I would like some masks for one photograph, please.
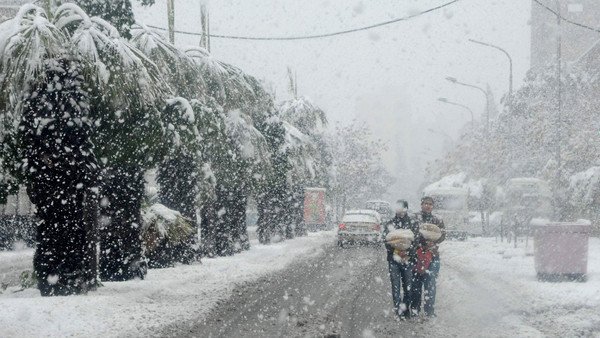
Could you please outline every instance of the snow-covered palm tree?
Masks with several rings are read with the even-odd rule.
[[[29,197],[37,207],[38,224],[37,233],[38,242],[34,259],[34,266],[41,295],[60,295],[84,292],[96,286],[95,217],[94,207],[97,166],[90,137],[92,127],[88,91],[83,74],[84,67],[80,57],[69,48],[68,37],[47,19],[46,13],[40,8],[33,5],[24,5],[15,18],[3,24],[2,30],[4,34],[0,39],[0,109],[3,125],[0,131],[3,146],[2,161],[8,163],[14,174],[25,181]]]
[[[143,189],[142,169],[157,161],[161,152],[163,129],[160,113],[166,95],[170,90],[163,80],[155,64],[141,52],[119,36],[115,28],[102,19],[89,17],[76,5],[66,4],[57,8],[49,22],[47,13],[39,7],[30,4],[22,7],[15,19],[3,25],[1,44],[2,62],[0,66],[0,87],[2,91],[0,106],[4,126],[1,138],[9,145],[4,153],[13,154],[18,147],[14,136],[23,108],[20,97],[30,82],[45,74],[46,60],[54,59],[66,51],[76,57],[81,64],[84,88],[88,92],[90,113],[85,122],[92,122],[91,138],[96,146],[95,152],[106,172],[103,176],[104,212],[112,221],[102,223],[105,229],[102,244],[108,254],[102,257],[102,276],[108,279],[125,280],[141,273],[137,267],[142,259],[139,237],[140,205]]]
[[[109,23],[99,17],[90,17],[74,4],[64,4],[57,8],[53,16],[56,26],[67,36],[72,48],[81,54],[87,66],[86,76],[91,92],[91,112],[95,125],[93,136],[97,149],[97,154],[105,167],[102,197],[108,203],[103,203],[102,212],[105,220],[110,219],[110,223],[103,221],[101,231],[101,245],[103,254],[100,262],[102,278],[108,280],[124,280],[145,275],[139,231],[141,222],[141,204],[144,192],[143,170],[157,163],[163,150],[161,141],[164,131],[160,113],[164,100],[171,91],[163,79],[156,65],[139,50],[120,36],[117,30]]]
[[[168,145],[165,149],[165,158],[158,164],[157,179],[159,186],[159,196],[161,203],[180,212],[191,221],[196,219],[196,199],[199,189],[201,170],[201,155],[198,147],[202,141],[198,136],[195,121],[195,113],[189,101],[207,101],[206,88],[200,69],[193,60],[182,51],[169,42],[161,35],[140,24],[136,24],[131,28],[132,38],[131,42],[156,64],[162,75],[172,88],[174,97],[168,100],[168,104],[162,112],[162,119],[167,128],[167,135],[166,140]],[[193,249],[181,247],[187,253],[180,255],[187,262],[193,259]],[[188,245],[192,246],[195,239],[191,237]],[[177,253],[172,257],[177,258]]]
[[[324,111],[314,104],[308,98],[302,97],[294,97],[294,98],[284,102],[279,107],[281,114],[281,118],[299,133],[304,136],[304,142],[296,149],[292,149],[289,159],[291,166],[299,169],[291,170],[289,176],[289,194],[297,200],[295,204],[299,204],[305,187],[310,186],[316,186],[330,188],[330,182],[331,152],[326,131],[327,125],[327,119]],[[299,208],[295,208],[294,213],[299,220],[303,211]],[[305,232],[301,227],[301,232]]]

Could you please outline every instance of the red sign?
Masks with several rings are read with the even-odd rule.
[[[304,207],[304,224],[325,224],[326,220],[325,203],[325,189],[321,188],[305,188]]]

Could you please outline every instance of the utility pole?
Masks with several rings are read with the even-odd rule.
[[[200,46],[204,48],[208,51],[210,52],[210,33],[209,18],[209,14],[205,4],[201,4],[201,30],[202,34],[201,35]]]
[[[168,30],[169,40],[171,44],[175,44],[174,19],[174,0],[167,0],[167,4],[168,24]]]
[[[561,10],[560,1],[556,0],[557,32],[557,75],[556,73],[557,81],[557,115],[556,138],[557,136],[556,145],[556,150],[557,172],[556,176],[557,184],[555,189],[556,201],[557,202],[558,220],[562,221],[563,216],[561,198],[562,190],[562,186],[561,182],[562,178],[562,157],[561,153],[562,121],[562,89],[561,72],[562,54],[561,19]]]
[[[561,176],[561,155],[562,113],[562,87],[561,74],[562,52],[561,24],[561,12],[560,1],[556,0],[557,12],[557,123],[557,166],[558,164],[557,177],[560,182]]]

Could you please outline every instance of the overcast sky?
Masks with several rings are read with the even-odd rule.
[[[515,88],[520,84],[529,66],[530,20],[531,0],[462,0],[444,9],[406,21],[356,33],[313,40],[289,41],[252,41],[211,39],[211,52],[215,57],[235,65],[274,87],[279,101],[288,98],[286,69],[289,65],[297,72],[299,94],[307,96],[327,112],[330,122],[345,121],[357,118],[370,124],[376,134],[389,142],[391,149],[386,158],[388,168],[401,178],[397,187],[414,198],[420,174],[428,161],[440,155],[441,149],[457,136],[459,129],[471,120],[467,111],[436,101],[440,96],[465,104],[474,110],[478,119],[484,108],[484,95],[475,90],[451,84],[444,79],[449,76],[484,87],[489,83],[497,102],[508,89],[508,61],[500,51],[470,43],[469,38],[485,41],[501,46],[510,53],[514,61]],[[250,36],[296,36],[331,32],[364,26],[413,14],[443,4],[449,0],[379,0],[375,1],[343,0],[216,0],[207,2],[210,14],[211,33]],[[200,3],[196,0],[175,0],[176,30],[200,32]],[[136,7],[136,18],[143,23],[167,27],[166,0],[157,0],[157,4],[150,8]],[[200,38],[177,34],[176,45],[197,45]]]

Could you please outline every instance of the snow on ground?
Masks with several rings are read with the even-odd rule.
[[[25,247],[24,245],[16,245],[16,249],[12,251],[0,251],[0,291],[7,286],[19,285],[19,276],[22,271],[27,270],[32,270],[33,249]]]
[[[233,256],[202,260],[202,264],[182,265],[171,268],[150,270],[146,279],[124,282],[105,282],[102,288],[83,296],[57,297],[42,298],[36,288],[14,293],[17,288],[9,288],[0,295],[0,337],[82,336],[96,337],[131,336],[151,336],[155,329],[175,322],[195,319],[204,315],[220,301],[228,298],[236,284],[252,281],[285,267],[298,259],[316,256],[323,252],[322,247],[327,243],[333,243],[335,232],[329,231],[312,233],[307,236],[268,245],[259,245],[254,239],[250,250]],[[31,258],[31,249],[18,252],[0,253],[0,264]]]
[[[471,289],[483,289],[488,294],[483,296],[496,301],[486,302],[485,306],[505,307],[494,320],[506,322],[512,328],[511,333],[519,332],[526,336],[591,336],[600,332],[600,314],[597,310],[600,306],[600,238],[589,238],[588,275],[587,282],[541,282],[537,280],[534,264],[533,245],[531,238],[526,248],[524,242],[518,242],[518,247],[514,248],[512,243],[502,242],[493,238],[472,238],[465,242],[447,241],[440,246],[442,261],[446,268],[460,270],[459,275],[467,276],[476,282]],[[448,289],[460,288],[467,277],[449,281],[440,287],[440,293],[454,291]]]

